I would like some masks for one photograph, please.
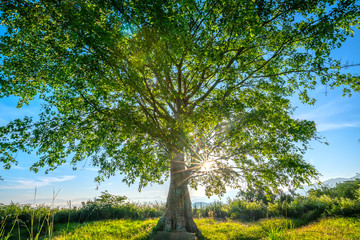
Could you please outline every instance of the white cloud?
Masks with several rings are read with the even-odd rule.
[[[18,165],[14,165],[16,166],[11,166],[11,169],[16,170],[25,170],[27,169],[23,167]]]
[[[101,168],[91,167],[87,167],[82,170],[89,171],[94,171],[98,172],[100,169]]]
[[[320,132],[332,130],[342,129],[347,128],[353,128],[360,127],[360,123],[318,123],[317,126],[317,130]]]
[[[342,99],[334,99],[325,104],[321,105],[317,107],[308,105],[304,105],[302,111],[294,114],[294,118],[299,119],[314,120],[312,121],[318,122],[326,120],[343,115],[347,112],[352,110],[348,104],[344,104],[344,100],[343,102]]]
[[[59,177],[43,177],[39,178],[36,180],[29,179],[25,179],[19,178],[21,179],[5,181],[8,184],[1,186],[0,185],[0,189],[34,189],[35,187],[40,188],[40,187],[52,185],[54,183],[62,182],[71,180],[75,178],[75,176],[63,176]]]
[[[317,129],[317,131],[322,132],[332,130],[342,129],[347,128],[353,128],[360,127],[358,105],[351,101],[349,101],[354,99],[350,99],[339,97],[318,106],[318,107],[306,105],[302,106],[299,111],[295,111],[294,118],[297,119],[303,119],[315,121]]]

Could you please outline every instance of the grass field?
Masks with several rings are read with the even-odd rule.
[[[194,207],[193,212],[197,225],[207,240],[256,239],[313,239],[360,240],[360,178],[355,180],[337,184],[334,188],[324,187],[309,191],[306,196],[300,195],[277,195],[268,203],[266,199],[254,200],[244,200],[243,198],[229,199],[227,203],[215,202],[199,208]],[[0,240],[20,240],[24,239],[35,240],[58,239],[98,239],[102,240],[121,239],[138,239],[148,240],[152,238],[154,229],[159,218],[164,214],[166,207],[165,203],[134,203],[126,200],[125,196],[113,195],[105,191],[98,197],[82,203],[81,207],[71,207],[71,201],[68,208],[54,208],[44,205],[17,204],[13,203],[6,205],[0,203]]]
[[[219,239],[220,240],[244,239],[248,240],[253,239],[328,239],[341,240],[360,239],[360,218],[330,218],[321,220],[305,226],[297,227],[298,224],[290,220],[282,218],[276,219],[265,219],[251,223],[243,223],[231,220],[225,221],[216,221],[212,219],[195,219],[196,223],[206,239],[211,240]],[[156,225],[158,218],[151,220],[110,220],[79,224],[59,225],[55,227],[55,240],[95,239],[108,240],[133,239],[151,239],[152,228]]]

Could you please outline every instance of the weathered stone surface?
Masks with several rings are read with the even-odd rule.
[[[157,232],[153,238],[153,240],[195,240],[197,239],[194,234],[187,232],[169,232],[159,231],[161,232]]]

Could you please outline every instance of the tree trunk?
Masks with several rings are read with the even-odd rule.
[[[185,167],[184,154],[178,150],[172,150],[172,154],[170,174],[170,184],[166,207],[165,214],[159,221],[156,228],[160,231],[165,231],[186,232],[195,233],[198,238],[202,238],[202,234],[198,229],[193,219],[191,201],[188,189],[188,180],[189,174]]]

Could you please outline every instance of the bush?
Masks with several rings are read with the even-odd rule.
[[[64,209],[55,214],[55,223],[65,223],[69,221],[72,222],[80,222],[100,220],[113,219],[143,219],[159,217],[163,215],[164,211],[164,205],[156,203],[154,204],[144,204],[132,203],[128,202],[116,205],[112,205],[107,203],[99,203],[95,201],[88,201],[87,203],[83,203],[82,207],[75,209]]]
[[[267,217],[267,207],[262,201],[258,201],[248,202],[240,200],[230,200],[228,204],[229,205],[229,209],[230,217],[234,219],[249,220],[258,220],[258,219]]]
[[[223,218],[228,217],[228,213],[226,205],[218,201],[219,202],[214,202],[206,205],[199,208],[195,207],[193,209],[193,213],[194,217],[205,217],[215,218]]]
[[[330,216],[343,216],[347,217],[359,215],[360,213],[360,203],[358,200],[354,200],[345,198],[337,198],[333,200],[333,204],[326,210],[327,215]]]
[[[327,186],[321,186],[320,188],[316,189],[312,189],[308,191],[308,195],[311,197],[320,197],[324,195],[328,196],[332,198],[345,198],[349,199],[354,200],[358,199],[359,196],[358,193],[360,190],[360,179],[356,179],[351,181],[347,181],[340,183],[336,184],[336,186],[331,188]]]

